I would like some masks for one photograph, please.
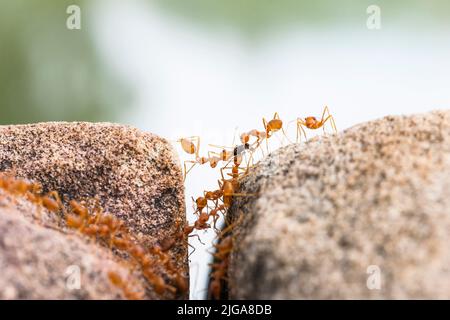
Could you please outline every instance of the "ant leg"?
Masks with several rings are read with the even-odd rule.
[[[189,235],[189,237],[197,237],[198,241],[203,245],[204,245],[206,244],[202,242],[200,236],[197,234],[191,234],[193,235]]]
[[[270,153],[268,147],[268,138],[270,137],[267,137],[266,140],[266,149],[268,155]]]
[[[208,154],[208,158],[211,158],[211,154],[212,155],[221,159],[221,155],[219,153],[212,151],[208,151],[207,156]]]
[[[275,112],[273,118],[274,119],[278,119],[279,120],[280,119],[279,116],[278,112]]]
[[[231,152],[226,151],[226,149],[232,150],[235,148],[233,147],[221,146],[219,145],[209,144],[209,146],[214,148],[218,148],[222,149],[222,152],[220,153],[212,153],[218,156],[221,160],[222,161],[227,161],[232,158],[233,154],[233,152],[229,151]],[[226,152],[226,157],[224,160],[223,156],[223,152]]]
[[[189,253],[188,257],[190,257],[196,250],[196,248],[188,242],[188,246],[192,248],[193,250],[193,251]]]
[[[215,230],[219,230],[218,229],[216,225],[219,218],[219,215],[215,216],[213,218],[213,227]]]
[[[331,127],[334,131],[335,134],[337,134],[336,122],[335,124],[334,119],[334,118],[331,114],[327,117],[330,118]]]
[[[188,160],[184,162],[184,180],[185,182],[188,173],[196,166],[197,162],[197,161]],[[187,170],[186,163],[190,163],[193,165],[188,169],[190,170]]]
[[[271,136],[276,136],[277,139],[280,143],[281,145],[283,142],[281,138],[280,140],[280,137],[275,133]]]
[[[245,167],[247,168],[239,167],[238,166],[238,170],[244,171],[243,173],[239,173],[239,178],[244,177],[248,174],[248,169],[252,167]],[[228,176],[233,177],[233,173],[227,173]]]
[[[253,165],[250,167],[250,162],[254,163],[253,162],[253,152],[250,152],[250,156],[247,163],[246,172],[247,173],[249,168],[254,167],[253,166]]]
[[[198,208],[196,208],[196,203],[195,199],[191,196],[192,201],[193,205],[192,203],[192,207],[194,211],[194,213],[192,214],[196,215],[197,213],[198,212],[199,212]]]
[[[224,181],[226,180],[224,176],[223,171],[225,169],[230,169],[230,165],[229,167],[231,160],[229,160],[224,167],[223,166],[220,170],[222,178]]]
[[[267,122],[265,118],[263,118],[262,121],[263,121],[264,129],[266,133],[266,147],[267,153],[269,153],[268,146],[268,138],[270,137],[267,129]]]
[[[257,141],[257,146],[261,152],[262,153],[262,157],[265,157],[264,149],[261,145],[261,141],[262,142],[260,138],[258,136]]]
[[[324,120],[323,124],[325,124],[329,119],[331,124],[333,131],[334,129],[335,134],[337,134],[337,130],[334,122],[334,118],[330,115]],[[325,130],[324,131],[325,133]]]
[[[200,141],[200,136],[194,136],[189,138],[193,139],[191,140],[194,141],[196,140],[196,151],[195,154],[197,159],[199,157]]]
[[[328,116],[326,120],[325,118],[326,115],[330,116],[329,111],[327,106],[324,107],[324,108],[320,122],[321,125],[323,130],[323,133],[326,134],[325,129],[324,123],[328,120]]]
[[[332,127],[335,133],[336,135],[338,131],[337,130],[336,123],[335,125],[334,117],[330,115],[330,119]]]
[[[299,142],[299,138],[301,138],[301,134],[300,130],[301,130],[305,138],[305,142],[307,140],[306,133],[303,127],[305,124],[303,120],[299,118],[297,120],[297,135],[296,139],[298,144]]]
[[[329,120],[330,120],[332,128],[333,129],[335,133],[337,133],[337,129],[335,124],[334,119],[330,113],[329,110],[328,106],[324,106],[326,107],[324,108],[321,120],[322,126]],[[325,130],[324,125],[323,128],[324,134],[325,132]],[[325,115],[327,115],[326,119],[325,116]]]
[[[263,117],[262,119],[264,128],[267,133],[267,122],[265,118]]]
[[[328,113],[329,116],[329,111],[327,106],[325,106],[322,114],[321,121],[322,123],[324,119],[326,114]]]
[[[266,134],[266,138],[265,136],[266,142],[266,150],[268,154],[269,152],[268,143],[268,139],[274,135],[273,131],[271,136],[269,129],[268,131],[268,124],[265,118],[263,118],[263,122]],[[276,115],[278,118],[276,119],[280,119],[279,118],[277,111],[274,115],[274,120]]]
[[[291,145],[292,143],[292,142],[287,135],[284,129],[285,128],[281,128],[282,132],[284,136],[288,141]]]
[[[236,227],[242,223],[243,219],[244,216],[241,214],[238,219],[234,222],[230,224],[223,229],[222,229],[220,233],[217,237],[217,239],[222,239],[226,234],[227,233],[231,231]]]
[[[235,127],[235,131],[234,131],[232,144],[234,147],[235,144],[236,136],[237,130],[238,132],[238,127]]]
[[[233,149],[233,147],[221,146],[219,145],[209,144],[210,147],[224,149]]]

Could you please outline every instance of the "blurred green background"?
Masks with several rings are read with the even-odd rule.
[[[73,31],[66,29],[66,10],[69,5],[74,4],[84,7],[87,1],[45,0],[34,1],[24,0],[0,0],[0,120],[2,124],[60,120],[116,120],[121,105],[127,103],[127,95],[126,84],[112,74],[105,66],[97,53],[88,27],[89,21],[84,21],[82,30]]]
[[[68,0],[0,0],[0,123],[4,124],[56,120],[120,121],[131,105],[134,98],[128,83],[120,78],[103,60],[97,49],[97,45],[90,26],[94,17],[85,13],[95,1]],[[361,27],[361,13],[374,1],[356,0],[333,1],[257,0],[157,0],[153,1],[147,0],[167,14],[188,21],[197,27],[213,32],[222,29],[231,30],[250,43],[258,40],[273,32],[282,32],[293,26],[309,28],[331,28],[344,25]],[[408,1],[379,1],[375,3],[389,9],[383,19],[417,19],[423,23],[448,25],[450,1],[446,0],[423,1],[412,0]],[[76,4],[83,8],[83,30],[70,32],[65,26],[67,5]],[[101,5],[108,5],[108,1],[103,1]]]

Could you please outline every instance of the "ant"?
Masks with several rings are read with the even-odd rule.
[[[211,280],[209,288],[209,297],[215,300],[219,300],[221,298],[222,286],[223,281],[227,282],[228,280],[227,276],[229,263],[229,256],[233,249],[234,239],[231,233],[242,221],[244,215],[241,215],[235,222],[229,225],[221,231],[219,235],[218,234],[219,243],[214,245],[216,251],[213,255],[216,261],[210,264],[212,271],[210,276]]]
[[[231,176],[231,179],[225,179],[223,172],[223,170],[229,168],[228,164],[224,167],[221,170],[222,181],[218,181],[220,189],[222,193],[222,199],[225,208],[230,208],[232,203],[232,196],[250,196],[250,194],[242,194],[237,192],[240,186],[239,180],[242,174],[238,170],[244,170],[244,168],[240,168],[241,160],[242,162],[242,157],[240,157],[238,152],[234,152],[232,172],[227,174]],[[249,146],[244,149],[235,148],[235,151],[239,151],[244,152],[241,150],[251,150],[253,154],[253,148]],[[249,163],[246,169],[246,173],[249,167]]]
[[[238,145],[232,148],[230,147],[221,146],[215,145],[209,145],[216,148],[222,148],[222,150],[220,154],[221,158],[222,161],[228,161],[227,165],[229,164],[232,159],[234,163],[234,164],[238,166],[241,164],[243,156],[246,152],[250,152],[250,159],[248,160],[247,167],[249,167],[249,165],[253,157],[253,153],[255,150],[255,145],[259,146],[258,145],[258,142],[251,144],[247,142],[240,145]],[[232,149],[232,151],[228,151],[225,149]],[[216,153],[209,151],[214,154],[219,155],[218,153]],[[223,167],[221,170],[222,171]]]
[[[297,118],[296,123],[297,121],[297,142],[299,141],[299,137],[301,136],[300,130],[301,130],[306,140],[306,133],[303,127],[305,127],[309,129],[314,130],[318,129],[322,127],[325,133],[325,128],[324,126],[327,121],[330,121],[334,133],[337,133],[337,130],[333,116],[331,115],[327,106],[325,106],[325,107],[322,114],[321,120],[317,120],[317,118],[312,116],[307,117],[303,119],[301,118]]]
[[[196,211],[193,213],[201,213],[204,208],[207,207],[207,201],[208,201],[206,197],[198,197],[198,198],[194,200],[194,199],[192,196],[193,203],[194,201],[197,207]]]
[[[263,119],[263,123],[266,134],[266,138],[270,138],[272,135],[274,133],[282,129],[283,123],[279,116],[279,115],[276,111],[273,117],[273,119],[268,122],[267,121],[264,117]]]
[[[63,205],[61,199],[59,195],[56,191],[51,191],[45,196],[41,198],[42,204],[45,208],[51,212],[57,212],[63,208]]]
[[[184,181],[186,178],[188,173],[198,164],[203,165],[209,163],[211,168],[215,168],[220,160],[220,158],[215,156],[210,156],[209,152],[207,157],[199,156],[200,144],[200,136],[191,136],[193,137],[183,138],[177,141],[181,144],[183,150],[187,153],[195,156],[195,160],[190,160],[184,161]],[[189,169],[187,169],[187,164],[190,163],[191,165]]]
[[[166,283],[166,282],[163,277],[154,273],[152,269],[150,268],[144,268],[142,272],[143,272],[144,277],[151,283],[155,292],[159,295],[163,295],[166,291],[171,291],[174,295],[176,292],[176,288]]]
[[[229,147],[214,145],[209,144],[211,145],[209,146],[217,148],[222,148],[222,149],[220,153],[221,154],[210,151],[209,153],[212,154],[219,156],[220,160],[223,161],[228,161],[235,157],[241,157],[244,152],[251,149],[251,145],[247,142],[240,145],[238,145],[234,147]],[[231,149],[234,151],[228,151],[225,149]]]
[[[259,131],[255,129],[253,129],[249,131],[240,135],[240,139],[243,144],[248,143],[250,142],[250,138],[253,137],[257,138],[256,139],[255,144],[256,144],[256,148],[255,149],[259,146],[264,157],[264,152],[263,148],[261,148],[261,142],[268,137],[265,131]]]
[[[216,205],[223,195],[221,191],[222,190],[216,190],[212,191],[204,191],[204,198],[205,198],[209,201],[213,201]]]
[[[263,119],[263,123],[265,131],[266,147],[268,153],[268,139],[276,132],[280,130],[283,132],[284,137],[285,137],[289,140],[289,139],[286,134],[283,127],[283,122],[280,118],[278,112],[275,112],[275,113],[272,120],[268,121],[264,118]]]
[[[208,152],[208,157],[203,157],[205,156],[200,157],[196,157],[196,159],[194,160],[186,160],[184,163],[184,169],[185,175],[184,173],[184,178],[185,180],[187,175],[197,164],[202,165],[209,163],[211,168],[215,168],[219,162],[220,158],[216,156],[211,157],[209,153]],[[188,163],[192,164],[190,168],[187,171],[186,164]]]
[[[122,279],[122,278],[117,272],[113,271],[109,271],[108,273],[108,277],[112,284],[117,287],[121,289],[126,299],[133,300],[142,300],[144,295],[144,293],[140,291],[135,291],[131,289],[130,288],[129,282],[128,280],[126,281]]]
[[[45,195],[42,195],[42,185],[24,180],[15,178],[12,174],[8,174],[2,173],[0,177],[0,187],[5,190],[17,196],[23,196],[29,201],[37,205],[46,208],[50,212],[56,213],[63,208],[63,205],[58,193],[59,192],[53,191],[50,192]]]
[[[196,230],[204,230],[210,227],[207,223],[206,216],[209,220],[209,215],[202,213],[201,212],[196,222],[192,225],[186,224],[181,229],[181,221],[179,220],[176,221],[176,231],[172,237],[168,237],[160,241],[159,244],[162,251],[167,251],[171,249],[175,245],[177,241],[186,241],[189,247],[190,247],[194,250],[188,255],[192,255],[195,252],[196,248],[187,241],[187,238],[192,237],[197,237],[198,241],[203,245],[204,245],[200,238],[199,234],[191,234]]]
[[[169,255],[159,246],[157,245],[148,249],[154,255],[158,256],[161,263],[165,266],[170,278],[173,282],[174,287],[178,292],[183,293],[187,293],[189,285],[188,283],[188,279],[180,273],[176,266],[172,262]]]
[[[195,155],[195,157],[196,161],[185,161],[184,164],[184,179],[186,179],[186,177],[189,171],[194,167],[197,162],[202,162],[206,163],[208,159],[203,159],[199,157],[200,141],[200,137],[198,136],[190,136],[192,137],[181,138],[175,142],[179,142],[181,146],[184,151],[185,152],[191,155]],[[194,163],[189,170],[187,170],[186,163]]]
[[[97,207],[91,212],[85,205],[73,200],[69,201],[70,209],[70,213],[66,213],[64,206],[59,195],[55,190],[42,196],[42,186],[25,180],[20,180],[13,177],[0,173],[0,188],[12,194],[20,196],[26,196],[29,201],[44,207],[51,212],[56,212],[62,209],[66,217],[66,224],[68,228],[76,229],[83,234],[91,238],[98,238],[104,241],[110,241],[110,247],[114,247],[127,253],[136,261],[141,268],[144,276],[153,286],[156,293],[161,295],[167,291],[175,293],[178,291],[184,294],[188,289],[187,279],[180,274],[175,266],[171,264],[171,260],[170,256],[162,251],[158,245],[150,249],[153,253],[158,255],[159,259],[160,265],[165,267],[167,272],[170,274],[175,287],[166,283],[164,279],[150,269],[157,267],[145,249],[141,245],[137,244],[132,241],[124,222],[112,215],[103,213],[101,208]],[[137,291],[130,290],[130,285],[128,280],[124,280],[117,272],[112,271],[107,274],[109,278],[114,285],[122,289],[125,297],[129,299],[142,299],[144,293]],[[208,228],[207,219],[209,218],[208,214],[200,212],[200,216],[194,227],[199,230]]]
[[[166,283],[162,276],[158,275],[154,272],[155,262],[150,257],[144,248],[140,245],[132,242],[126,234],[125,237],[121,238],[114,237],[112,241],[118,249],[125,249],[133,259],[137,262],[141,269],[143,275],[150,283],[157,294],[161,296],[164,292],[169,291],[175,294],[177,290],[183,293],[186,292],[187,284],[183,282],[182,277],[171,263],[170,257],[164,252],[160,246],[155,246],[147,249],[153,254],[158,256],[160,263],[166,267],[167,271],[173,274],[176,287],[174,287]],[[116,228],[120,224],[115,223]]]
[[[259,145],[261,141],[267,138],[267,135],[265,131],[259,131],[255,129],[254,129],[244,133],[243,132],[240,136],[240,139],[243,144],[248,143],[249,143],[251,137],[255,137],[258,144]]]

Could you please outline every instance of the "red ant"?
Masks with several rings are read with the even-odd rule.
[[[241,134],[240,139],[243,144],[251,142],[250,141],[250,137],[252,137],[252,136],[256,138],[257,145],[259,146],[260,142],[268,137],[265,131],[259,131],[255,129],[253,129],[248,132],[244,133]]]
[[[17,179],[11,174],[5,175],[7,174],[2,173],[0,177],[0,187],[15,195],[20,196],[24,196],[31,202],[37,205],[45,208],[49,211],[54,213],[59,211],[63,206],[61,199],[56,191],[52,191],[46,194],[47,195],[42,195],[42,186],[39,184],[31,182],[25,180]]]
[[[222,289],[222,281],[228,281],[227,275],[229,262],[229,256],[233,249],[234,241],[233,237],[230,233],[242,222],[243,216],[241,215],[236,221],[228,226],[222,230],[217,238],[222,240],[218,243],[214,245],[216,251],[213,255],[216,261],[210,265],[212,269],[211,276],[210,274],[211,280],[209,288],[209,297],[216,300],[220,300]]]
[[[133,300],[142,300],[144,295],[145,294],[141,291],[135,291],[131,289],[130,288],[130,283],[127,279],[127,281],[123,280],[121,276],[116,272],[115,271],[111,271],[109,272],[108,273],[108,277],[112,284],[117,287],[121,289],[126,299]]]
[[[243,143],[242,145],[238,145],[232,148],[228,147],[221,146],[215,145],[209,145],[216,148],[222,148],[220,154],[211,151],[208,153],[216,155],[220,158],[221,161],[229,161],[233,158],[237,158],[241,159],[242,158],[242,154],[248,150],[250,150],[252,146],[248,143]],[[225,149],[231,149],[234,151],[228,151]]]
[[[207,201],[206,197],[198,197],[198,198],[194,200],[194,199],[192,196],[193,203],[194,201],[197,207],[195,213],[201,213],[204,208],[207,207]]]
[[[209,201],[213,201],[216,205],[219,199],[220,200],[223,195],[221,191],[222,190],[215,190],[213,191],[205,191],[204,193],[204,197]]]
[[[197,237],[198,241],[203,245],[204,245],[200,238],[199,234],[191,234],[196,230],[204,230],[210,227],[207,223],[206,216],[209,220],[209,215],[202,213],[201,212],[196,222],[192,225],[187,224],[182,228],[180,228],[181,223],[179,219],[176,222],[176,228],[177,230],[172,237],[164,239],[160,241],[160,246],[163,251],[167,251],[171,249],[175,245],[177,241],[186,241],[187,243],[193,250],[190,254],[191,256],[195,252],[196,248],[190,244],[187,240],[187,238],[192,237]]]
[[[103,214],[101,209],[96,207],[92,214],[87,207],[76,201],[73,200],[69,202],[71,209],[70,214],[66,214],[66,223],[67,227],[75,229],[91,238],[98,237],[103,240],[110,240],[110,245],[120,250],[126,251],[129,255],[135,259],[141,267],[144,275],[149,282],[153,285],[154,289],[157,294],[163,294],[165,291],[186,293],[188,285],[185,277],[180,274],[175,266],[171,264],[171,260],[170,256],[160,250],[158,246],[152,248],[152,252],[158,255],[160,263],[164,266],[170,274],[176,287],[166,284],[164,279],[150,269],[155,267],[154,262],[142,246],[133,242],[128,234],[123,222],[117,218],[109,214]],[[64,210],[64,206],[57,192],[53,191],[43,196],[41,195],[42,189],[40,185],[10,177],[5,178],[2,173],[0,176],[0,188],[16,195],[26,196],[28,200],[44,207],[51,212],[56,212],[62,209]],[[144,293],[131,290],[129,284],[121,278],[119,274],[112,271],[107,274],[112,283],[122,289],[125,297],[129,299],[141,299]],[[198,229],[203,229],[208,227],[207,222],[208,215],[202,212],[194,227]],[[115,236],[119,233],[120,237]]]
[[[195,160],[188,160],[184,161],[184,179],[186,179],[188,173],[198,164],[203,165],[207,163],[210,163],[211,168],[215,168],[220,160],[220,158],[215,156],[211,157],[208,153],[208,157],[199,156],[200,142],[200,137],[196,136],[186,138],[182,138],[176,142],[180,142],[183,149],[186,153],[195,155]],[[188,163],[192,164],[188,170],[186,164]]]
[[[273,119],[268,122],[267,122],[265,118],[263,118],[263,122],[264,128],[266,132],[266,138],[270,138],[272,135],[274,133],[278,131],[283,129],[283,122],[280,118],[277,112],[274,113]]]
[[[327,106],[326,106],[323,111],[322,115],[321,120],[317,120],[316,118],[312,116],[304,118],[305,119],[299,118],[296,119],[298,120],[294,120],[297,124],[297,142],[299,141],[300,131],[301,130],[306,140],[306,133],[303,127],[305,127],[309,129],[314,130],[318,129],[322,127],[325,133],[325,129],[324,124],[328,121],[330,121],[332,128],[336,134],[337,130],[333,116],[331,115]]]
[[[236,193],[240,186],[239,178],[242,177],[238,170],[243,170],[243,168],[240,168],[240,162],[242,158],[236,155],[233,159],[234,163],[232,167],[232,173],[228,175],[230,175],[232,179],[225,179],[223,172],[223,170],[228,168],[228,166],[221,168],[222,183],[219,179],[219,186],[222,193],[222,200],[225,208],[230,208],[232,203],[232,196],[252,196],[249,194]],[[244,170],[248,170],[248,166],[247,168]]]
[[[48,210],[52,212],[57,212],[63,208],[63,205],[61,199],[59,195],[56,191],[51,191],[53,192],[49,192],[46,196],[42,197],[41,202],[42,200],[42,205]]]
[[[289,141],[290,141],[284,130],[283,126],[283,122],[280,118],[278,112],[275,112],[273,119],[268,122],[264,117],[263,119],[263,123],[266,134],[265,136],[266,140],[266,148],[268,153],[268,139],[276,132],[280,130],[282,131],[284,137]]]

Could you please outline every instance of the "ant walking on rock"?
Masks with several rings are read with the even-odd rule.
[[[310,116],[303,119],[302,118],[298,118],[295,120],[297,124],[297,144],[302,132],[306,140],[307,139],[305,131],[303,127],[305,127],[309,129],[314,130],[318,129],[322,127],[325,133],[325,128],[324,126],[327,121],[329,121],[335,134],[337,130],[333,116],[329,113],[329,108],[326,106],[323,111],[321,119],[319,121],[316,117]]]

